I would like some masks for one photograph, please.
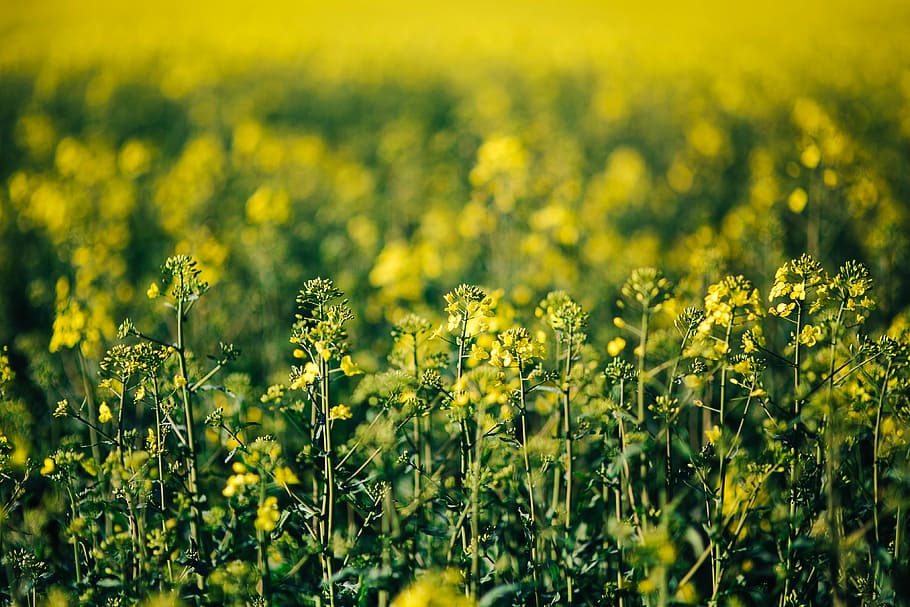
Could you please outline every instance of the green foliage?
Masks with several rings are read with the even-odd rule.
[[[868,271],[849,261],[832,277],[811,256],[782,264],[768,297],[773,314],[765,315],[761,295],[747,278],[731,275],[707,287],[702,309],[678,299],[668,281],[652,268],[635,271],[621,290],[635,318],[615,324],[640,339],[631,361],[621,349],[606,360],[585,342],[588,314],[563,291],[542,298],[529,324],[516,323],[515,310],[474,285],[462,285],[442,298],[448,321],[438,329],[417,314],[405,315],[392,332],[388,366],[363,375],[345,327],[353,312],[332,280],[307,280],[297,299],[299,311],[291,327],[291,355],[305,363],[251,401],[239,376],[211,383],[240,354],[228,344],[203,364],[181,338],[191,305],[208,295],[191,258],[172,258],[164,266],[169,301],[177,341],[148,336],[129,320],[98,363],[99,373],[78,406],[60,400],[53,416],[63,435],[39,471],[47,511],[59,511],[63,524],[54,530],[21,500],[35,466],[14,464],[10,438],[0,434],[4,587],[6,599],[34,604],[42,597],[102,604],[186,603],[195,604],[433,605],[449,592],[466,604],[717,604],[765,600],[782,605],[897,603],[907,598],[899,580],[909,558],[905,551],[910,374],[910,331],[869,338],[863,321],[874,303]],[[9,398],[14,373],[3,370],[3,399]],[[29,543],[28,527],[37,525],[47,539]]]

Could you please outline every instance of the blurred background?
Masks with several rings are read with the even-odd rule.
[[[616,291],[634,267],[659,265],[693,304],[725,273],[744,274],[766,291],[780,262],[808,250],[832,272],[847,258],[863,260],[877,280],[880,326],[901,322],[910,294],[906,280],[910,216],[910,4],[899,0],[767,2],[740,8],[729,2],[495,2],[423,3],[404,1],[143,3],[41,0],[7,4],[0,14],[0,340],[6,346],[20,385],[2,420],[8,435],[31,436],[56,401],[81,384],[79,361],[98,360],[125,315],[146,332],[165,334],[162,310],[145,296],[167,256],[182,252],[197,257],[212,288],[192,342],[217,352],[218,341],[234,342],[244,353],[237,367],[254,387],[286,379],[295,293],[308,277],[329,276],[345,291],[358,315],[351,334],[364,368],[375,367],[388,349],[388,327],[408,309],[439,320],[443,293],[466,281],[497,290],[524,315],[552,288],[566,289],[592,313],[592,341],[604,344],[613,335]]]

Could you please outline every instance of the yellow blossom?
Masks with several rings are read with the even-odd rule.
[[[352,413],[349,408],[345,404],[340,404],[332,407],[329,412],[329,420],[346,420],[352,418]]]
[[[715,424],[712,428],[705,431],[705,436],[708,442],[713,445],[720,437],[722,433],[721,429]]]
[[[277,505],[277,497],[271,496],[266,498],[262,504],[257,510],[257,517],[254,523],[255,529],[267,532],[271,532],[276,527],[281,515]]]
[[[46,457],[43,462],[43,467],[39,470],[41,475],[47,476],[54,473],[56,467],[55,462],[52,457]]]
[[[106,402],[102,402],[99,407],[98,414],[98,421],[101,423],[106,423],[112,420],[113,417],[112,412],[109,406]]]
[[[343,372],[346,376],[352,376],[364,373],[363,372],[362,369],[353,361],[350,355],[345,355],[342,359],[340,363],[340,367]]]
[[[176,387],[181,388],[187,385],[187,381],[185,377],[181,375],[177,374],[174,379],[174,383]]]
[[[803,327],[803,328],[797,338],[799,343],[810,347],[814,346],[822,336],[822,332],[821,328],[808,324]]]
[[[146,293],[149,299],[154,299],[160,296],[160,290],[158,285],[156,282],[152,282],[149,286]]]
[[[299,479],[293,471],[287,466],[277,467],[274,473],[274,479],[276,484],[284,486],[290,485],[299,484]]]
[[[615,357],[619,355],[621,351],[625,348],[627,341],[621,337],[616,337],[610,341],[607,345],[607,352],[611,357]]]
[[[292,389],[300,389],[313,383],[319,376],[319,366],[312,361],[308,361],[301,372],[299,376],[292,381],[289,387]]]

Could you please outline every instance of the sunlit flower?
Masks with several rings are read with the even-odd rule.
[[[274,473],[274,479],[276,484],[284,486],[290,485],[299,484],[299,479],[292,469],[286,466],[281,466],[276,469]]]
[[[615,357],[619,355],[621,351],[625,348],[627,341],[621,337],[617,337],[610,341],[607,345],[607,352],[611,357]]]
[[[817,342],[822,336],[822,332],[821,328],[806,323],[803,327],[798,337],[798,342],[809,347],[815,346]]]
[[[54,473],[56,467],[54,459],[50,457],[46,457],[43,462],[43,465],[39,471],[41,475],[48,476]]]
[[[106,402],[102,402],[99,407],[98,414],[98,421],[101,423],[106,423],[112,420],[113,418],[112,412],[109,406]]]
[[[257,509],[257,516],[254,525],[257,530],[266,532],[270,532],[276,528],[277,524],[280,519],[281,515],[277,505],[277,498],[273,496],[269,496],[264,501]]]
[[[353,361],[350,355],[345,355],[342,359],[340,363],[340,367],[343,373],[347,376],[352,376],[362,374],[363,370]]]
[[[343,404],[332,406],[329,412],[329,419],[333,421],[338,420],[346,420],[352,418],[352,413],[349,407]]]
[[[705,437],[707,441],[711,444],[715,444],[720,437],[722,433],[721,429],[715,424],[713,427],[705,431]]]

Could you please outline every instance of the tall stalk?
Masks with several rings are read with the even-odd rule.
[[[567,339],[565,367],[562,384],[562,407],[565,463],[565,528],[566,538],[569,538],[572,531],[572,514],[573,448],[571,417],[570,410],[571,390],[570,379],[572,370],[574,332],[574,328],[570,327]],[[573,601],[574,587],[574,581],[572,570],[571,554],[567,554],[566,583],[567,599],[570,605]]]
[[[531,555],[530,567],[534,586],[533,594],[535,607],[540,606],[538,567],[539,567],[537,525],[535,498],[535,491],[528,450],[528,444],[526,397],[526,386],[523,368],[523,361],[520,357],[517,361],[519,377],[519,418],[521,430],[521,447],[529,506],[529,528]]]
[[[185,463],[188,471],[187,480],[187,489],[189,493],[191,513],[190,520],[190,535],[192,547],[198,554],[200,558],[205,558],[207,554],[203,535],[199,532],[202,527],[198,478],[198,453],[195,435],[195,425],[188,381],[188,367],[186,357],[186,347],[184,335],[184,327],[186,319],[185,303],[183,296],[177,296],[176,301],[176,342],[175,349],[178,359],[180,376],[178,390],[183,404],[184,420],[186,428],[186,452]],[[202,590],[204,581],[201,572],[197,576],[198,587]],[[185,289],[184,276],[180,272],[179,277],[181,291]]]
[[[835,474],[839,470],[838,437],[834,412],[833,392],[836,363],[836,350],[838,343],[838,335],[845,307],[843,302],[839,308],[831,330],[830,360],[827,381],[824,434],[826,490],[827,508],[825,520],[831,540],[829,574],[831,578],[833,607],[840,607],[844,605],[843,571],[841,539],[842,535],[837,509],[839,505],[835,480]]]

